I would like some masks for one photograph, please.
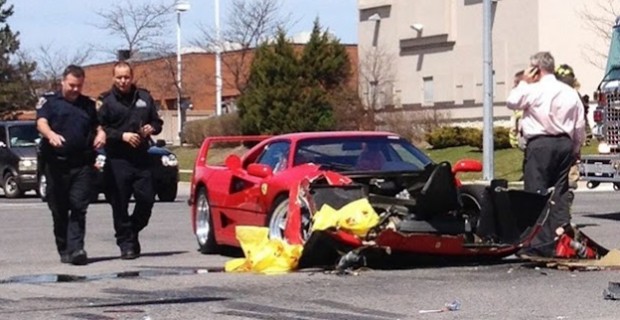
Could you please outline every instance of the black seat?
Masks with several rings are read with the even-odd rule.
[[[454,176],[449,162],[440,162],[433,170],[421,191],[417,199],[416,214],[419,218],[427,219],[436,215],[459,209],[462,205],[459,195]]]

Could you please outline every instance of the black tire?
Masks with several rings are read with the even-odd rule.
[[[195,232],[200,252],[204,254],[212,254],[220,252],[220,246],[217,244],[211,211],[208,198],[207,191],[203,186],[198,191],[196,195],[195,205],[196,207],[194,212],[195,216]]]
[[[23,191],[20,187],[17,181],[17,178],[10,172],[4,175],[4,183],[3,187],[5,196],[7,198],[18,198],[22,196],[23,195]]]
[[[620,184],[618,183],[614,183],[613,185],[613,189],[616,191],[620,191]]]
[[[472,230],[474,232],[477,230],[479,223],[481,213],[481,209],[483,204],[486,199],[484,196],[486,186],[482,185],[462,185],[459,190],[460,194],[461,201],[463,206],[463,213],[469,217]]]
[[[97,191],[93,191],[93,193],[91,195],[90,203],[97,203],[99,200],[99,192]]]
[[[586,187],[589,189],[593,189],[599,186],[600,182],[594,181],[588,181]]]
[[[162,186],[160,187],[157,193],[159,200],[165,202],[174,202],[177,196],[178,185],[179,184],[175,183],[170,185]]]

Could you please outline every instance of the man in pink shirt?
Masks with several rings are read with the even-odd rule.
[[[539,52],[530,57],[530,66],[525,72],[522,80],[517,87],[513,88],[507,99],[507,107],[514,110],[523,110],[523,117],[521,121],[523,135],[527,141],[525,153],[524,184],[525,191],[545,194],[550,187],[555,187],[554,200],[556,204],[552,209],[541,231],[523,253],[528,255],[553,256],[555,245],[554,241],[556,228],[570,222],[568,173],[571,167],[579,156],[580,149],[585,139],[584,109],[577,91],[556,79],[554,57],[548,52]]]

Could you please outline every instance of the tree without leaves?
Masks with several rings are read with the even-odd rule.
[[[136,52],[141,51],[147,52],[158,48],[160,43],[164,43],[164,36],[170,25],[170,18],[173,11],[174,5],[163,3],[152,3],[148,2],[138,5],[134,5],[131,1],[127,1],[120,4],[114,4],[103,10],[96,12],[102,21],[95,26],[106,31],[111,35],[120,37],[124,41],[125,49],[129,50],[132,58]]]
[[[233,87],[240,92],[244,91],[249,75],[249,71],[252,57],[249,49],[256,48],[265,41],[273,38],[279,30],[284,30],[289,20],[289,16],[281,17],[279,11],[281,0],[258,0],[254,1],[238,0],[231,0],[227,14],[229,22],[222,29],[220,35],[220,42],[213,27],[199,26],[201,35],[191,43],[208,51],[213,51],[218,47],[224,49],[230,48],[240,50],[228,59],[222,59],[222,65],[229,70],[233,77],[232,81],[226,81],[226,85]]]
[[[13,33],[6,21],[13,13],[13,5],[6,7],[6,0],[0,0],[0,118],[11,118],[17,115],[17,110],[24,109],[32,109],[34,106],[35,98],[30,90],[30,84],[32,80],[31,74],[36,66],[36,64],[32,62],[21,60],[14,64],[9,60],[17,53],[19,46],[19,32]]]
[[[35,55],[35,60],[37,63],[37,68],[34,74],[36,79],[43,88],[47,90],[57,90],[64,70],[67,66],[72,64],[77,65],[82,65],[90,59],[92,58],[94,52],[92,46],[86,46],[82,49],[78,49],[71,53],[69,53],[64,49],[61,50],[53,48],[51,44],[39,46]]]
[[[360,89],[363,93],[363,97],[364,103],[368,108],[372,112],[382,109],[386,104],[385,97],[391,97],[391,90],[394,79],[394,73],[392,67],[395,58],[380,47],[374,47],[364,52],[359,65]]]
[[[611,36],[611,32],[617,18],[620,13],[617,9],[618,5],[616,4],[617,0],[607,0],[602,3],[598,1],[589,2],[580,9],[579,13],[587,28],[593,32],[599,41],[590,41],[585,47],[583,52],[585,57],[590,64],[599,68],[604,68],[607,58]],[[608,44],[606,46],[598,44]]]

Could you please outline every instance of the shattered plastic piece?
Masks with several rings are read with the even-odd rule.
[[[351,251],[341,257],[336,267],[336,270],[342,272],[350,269],[353,268],[359,264],[363,260],[361,255],[357,252],[355,251]]]
[[[423,310],[419,310],[420,315],[421,314],[430,313],[439,313],[447,311],[456,311],[460,310],[461,306],[461,304],[459,300],[455,300],[453,301],[445,304],[443,309],[439,309]]]
[[[449,311],[456,311],[460,310],[461,306],[461,304],[459,300],[455,300],[450,303],[446,303],[445,306],[445,308]]]
[[[618,282],[609,282],[608,284],[608,288],[603,290],[603,296],[605,300],[620,300],[620,283]]]

